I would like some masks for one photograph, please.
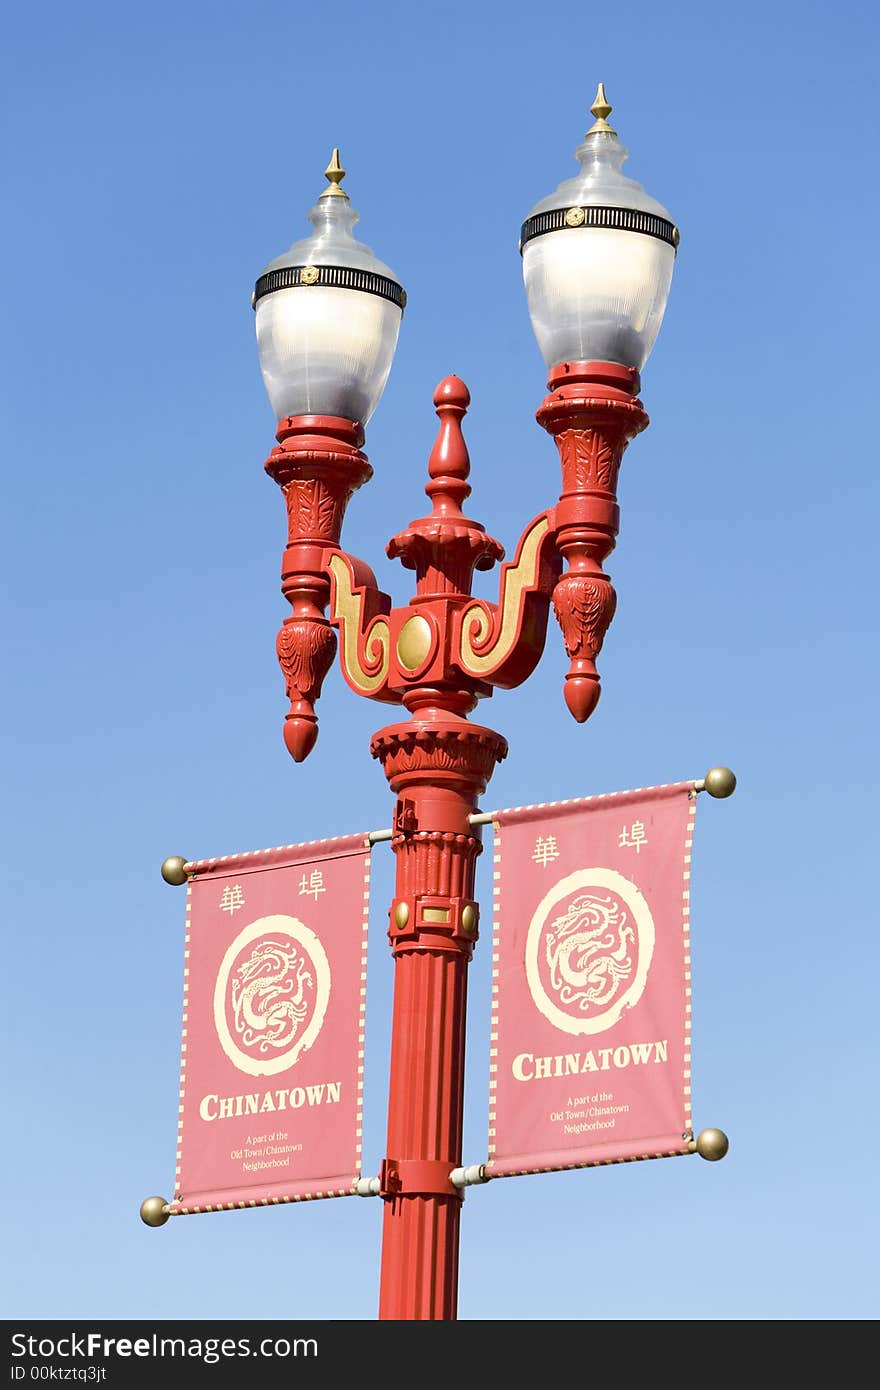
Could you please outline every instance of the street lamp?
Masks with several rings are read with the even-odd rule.
[[[601,83],[591,112],[597,117],[575,154],[581,171],[535,205],[523,225],[520,243],[526,292],[534,332],[548,368],[567,361],[606,361],[641,370],[651,351],[663,319],[679,236],[665,208],[621,171],[628,154],[606,119],[611,112]]]
[[[373,472],[360,446],[391,367],[406,297],[393,272],[352,236],[357,216],[340,184],[344,175],[336,150],[326,173],[329,185],[310,214],[314,232],[265,268],[253,293],[261,370],[279,425],[266,470],[283,489],[288,513],[288,538],[282,564],[282,589],[291,606],[276,643],[290,704],[284,727],[285,744],[297,762],[308,756],[317,740],[316,702],[339,645],[342,672],[355,693],[404,708],[407,717],[378,731],[370,744],[397,798],[391,831],[397,879],[389,916],[389,937],[395,961],[387,1142],[378,1188],[384,1205],[380,1319],[450,1319],[456,1316],[461,1189],[451,1176],[461,1170],[467,968],[479,932],[474,870],[482,845],[477,803],[508,744],[500,734],[467,718],[480,698],[524,682],[541,658],[552,601],[570,661],[564,698],[577,721],[587,719],[600,695],[595,661],[614,611],[615,593],[602,568],[618,530],[617,475],[626,444],[649,423],[638,399],[639,373],[660,330],[679,235],[663,208],[621,172],[626,151],[607,122],[610,111],[601,84],[592,110],[596,120],[577,152],[581,172],[535,206],[521,229],[522,270],[535,334],[549,370],[548,393],[536,416],[560,448],[563,486],[560,500],[526,526],[514,557],[501,570],[497,603],[472,596],[473,574],[503,559],[502,546],[462,512],[471,464],[460,426],[471,398],[463,381],[447,376],[433,395],[440,426],[428,463],[430,511],[391,539],[386,552],[417,575],[412,603],[395,608],[367,566],[340,547],[347,502]]]
[[[392,272],[352,235],[359,217],[340,185],[345,174],[336,149],[325,174],[329,183],[308,215],[315,230],[269,264],[257,282],[253,297],[261,368],[266,389],[277,419],[293,416],[322,415],[355,420],[366,426],[384,390],[397,342],[406,295]]]

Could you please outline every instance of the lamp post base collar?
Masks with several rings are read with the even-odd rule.
[[[550,392],[583,385],[597,386],[633,397],[639,396],[641,387],[640,376],[637,369],[613,362],[597,361],[566,361],[554,365],[550,370],[547,385]]]
[[[412,784],[423,785],[428,782],[436,786],[452,785],[471,788],[475,799],[485,790],[496,764],[507,756],[508,744],[502,735],[453,714],[436,711],[439,717],[429,720],[420,718],[385,727],[373,736],[370,747],[371,755],[379,760],[393,790],[398,793]],[[465,827],[432,825],[432,829],[456,829]]]

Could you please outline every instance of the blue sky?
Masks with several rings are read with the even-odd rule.
[[[5,1316],[20,1318],[375,1318],[381,1209],[378,1201],[342,1200],[174,1221],[156,1233],[138,1221],[140,1199],[173,1185],[184,899],[158,875],[165,855],[208,856],[387,825],[392,799],[367,744],[389,712],[355,697],[335,671],[326,681],[317,751],[297,768],[280,742],[285,703],[274,653],[284,506],[262,469],[275,429],[258,370],[249,295],[262,266],[303,234],[332,146],[339,145],[362,238],[397,271],[410,296],[394,367],[365,445],[376,475],[350,505],[344,543],[369,561],[397,604],[410,598],[410,575],[384,557],[385,540],[423,510],[435,383],[453,371],[470,386],[471,511],[511,552],[524,524],[558,496],[557,451],[533,420],[546,377],[527,317],[517,247],[519,223],[536,201],[571,174],[597,81],[603,79],[633,175],[670,210],[683,233],[666,320],[642,381],[651,427],[627,452],[621,477],[622,534],[608,565],[620,602],[602,657],[603,700],[589,724],[576,727],[561,702],[564,655],[556,629],[530,682],[479,707],[511,745],[483,803],[486,809],[679,780],[726,762],[740,779],[729,802],[699,801],[693,862],[694,1122],[730,1133],[725,1162],[682,1159],[496,1182],[469,1195],[463,1214],[460,1316],[468,1319],[839,1320],[877,1317],[876,821],[876,323],[876,13],[863,4],[536,6],[487,4],[173,4],[14,4],[7,13],[0,94],[3,112],[2,331],[4,743],[5,1093]],[[374,851],[366,1065],[365,1168],[375,1172],[383,1154],[391,964],[383,933],[393,878],[389,847]],[[485,1158],[490,945],[486,923],[471,971],[465,1161]],[[477,892],[491,901],[488,841]]]

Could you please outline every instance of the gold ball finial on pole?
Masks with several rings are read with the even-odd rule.
[[[715,1128],[708,1128],[703,1130],[697,1135],[694,1146],[697,1153],[706,1160],[713,1162],[723,1159],[729,1150],[729,1138],[722,1130]]]
[[[712,796],[716,798],[726,798],[733,794],[737,784],[736,776],[730,768],[722,766],[715,766],[707,772],[704,779],[704,789]]]
[[[339,186],[347,173],[341,164],[338,147],[333,150],[330,162],[325,171],[325,176],[330,184],[329,188],[323,190],[322,197],[329,197],[333,196],[347,198],[347,193]]]
[[[596,119],[594,124],[586,134],[591,135],[598,133],[617,135],[616,131],[608,124],[607,119],[613,108],[608,102],[606,97],[603,83],[599,81],[595,98],[590,110]]]
[[[161,868],[161,874],[164,881],[173,886],[181,886],[187,882],[188,876],[186,869],[187,861],[181,856],[170,856],[163,861]]]
[[[140,1217],[145,1224],[153,1228],[162,1227],[169,1219],[169,1214],[166,1209],[167,1203],[165,1198],[158,1196],[150,1196],[143,1201],[140,1208]]]

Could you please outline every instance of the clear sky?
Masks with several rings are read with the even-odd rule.
[[[185,896],[159,878],[166,854],[203,857],[388,825],[393,801],[367,745],[390,711],[355,697],[336,670],[326,681],[317,750],[296,767],[280,741],[285,702],[273,642],[286,608],[277,583],[285,531],[282,499],[261,468],[275,429],[258,368],[249,293],[265,263],[303,235],[333,145],[340,147],[361,236],[398,273],[410,296],[394,366],[366,441],[376,477],[351,503],[344,539],[400,604],[411,596],[411,575],[384,557],[385,540],[423,510],[435,383],[453,371],[470,385],[471,513],[511,550],[524,524],[558,497],[557,451],[533,420],[546,380],[526,311],[516,239],[523,216],[575,166],[597,80],[603,79],[633,175],[670,210],[683,235],[666,320],[642,381],[651,428],[629,448],[621,475],[622,534],[608,565],[620,602],[601,660],[604,696],[592,721],[579,728],[562,705],[563,650],[556,626],[530,682],[479,707],[511,745],[483,803],[487,809],[698,777],[719,762],[738,773],[734,798],[699,802],[692,868],[694,1125],[727,1130],[732,1148],[721,1164],[691,1158],[500,1181],[470,1194],[463,1210],[460,1315],[467,1320],[869,1320],[877,1317],[877,591],[876,338],[877,326],[876,9],[862,3],[553,5],[400,3],[68,5],[36,2],[7,9],[0,81],[3,122],[3,685],[4,1148],[5,1316],[27,1318],[375,1318],[381,1203],[351,1199],[176,1220],[152,1232],[137,1217],[143,1196],[172,1192]],[[389,846],[374,850],[366,1066],[364,1171],[377,1172],[384,1144],[391,964],[384,933],[393,878]],[[485,1159],[491,878],[488,840],[477,883],[487,914],[471,972],[465,1161]]]

